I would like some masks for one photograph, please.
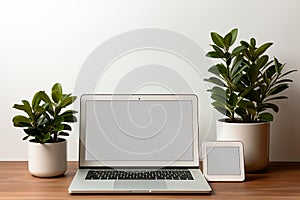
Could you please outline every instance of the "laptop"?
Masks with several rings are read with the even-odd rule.
[[[105,95],[91,94],[82,96],[80,100],[80,130],[79,153],[79,167],[69,187],[69,193],[73,194],[78,193],[210,193],[212,189],[207,182],[199,168],[198,121],[197,95],[174,95],[162,94],[156,95],[144,94],[122,95]]]

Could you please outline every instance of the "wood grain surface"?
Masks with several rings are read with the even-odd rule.
[[[67,189],[77,169],[77,162],[68,162],[68,170],[64,176],[55,178],[37,178],[32,176],[27,170],[27,162],[0,162],[0,199],[28,199],[32,200],[37,199],[53,199],[57,200],[64,199],[133,199],[169,199],[252,199],[300,199],[300,163],[270,163],[268,169],[262,173],[248,174],[247,173],[245,182],[214,182],[210,183],[214,191],[209,195],[182,195],[166,194],[162,195],[152,194],[133,194],[115,194],[79,195],[70,195]]]

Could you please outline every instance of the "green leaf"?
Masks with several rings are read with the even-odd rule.
[[[279,109],[280,108],[276,105],[271,103],[267,103],[268,108],[271,108],[274,112],[278,113]]]
[[[259,119],[261,121],[266,122],[273,121],[273,115],[270,113],[263,113],[259,114],[258,120]]]
[[[264,111],[265,110],[269,108],[273,110],[273,111],[277,113],[279,111],[279,107],[277,105],[270,103],[263,103],[259,105],[258,108],[258,112]]]
[[[55,103],[58,103],[62,98],[62,87],[60,83],[56,83],[52,88],[52,98]]]
[[[254,54],[254,58],[257,58],[258,57],[266,51],[273,43],[266,43],[260,46],[260,47],[255,50]]]
[[[217,102],[225,106],[226,106],[227,102],[227,100],[225,96],[221,96],[215,93],[212,93],[211,96],[211,98],[215,100]]]
[[[224,38],[224,43],[227,49],[231,46],[232,39],[232,35],[230,31]]]
[[[212,88],[213,89],[207,90],[210,92],[216,94],[220,96],[222,96],[226,97],[226,91],[223,89],[219,87],[216,86]]]
[[[40,106],[36,106],[35,109],[35,111],[39,113],[40,114],[42,114],[46,112],[46,109],[44,107]]]
[[[244,96],[248,95],[248,93],[254,88],[250,87],[248,87],[246,88],[239,93],[238,96],[242,97],[246,97]]]
[[[279,85],[278,85],[271,89],[268,94],[269,96],[277,94],[283,91],[289,87],[288,84],[281,84]]]
[[[267,63],[269,58],[267,55],[265,55],[261,57],[257,60],[257,65],[258,69],[260,69],[264,67]]]
[[[280,63],[279,62],[277,58],[274,58],[274,62],[276,71],[279,75],[280,74],[282,69],[285,68],[283,67],[285,66]]]
[[[232,83],[235,85],[237,85],[235,91],[239,91],[240,92],[241,91],[241,87],[239,87],[241,84],[242,83],[238,84],[243,76],[243,74],[241,73],[238,74],[236,74],[233,78]]]
[[[245,65],[241,67],[240,66],[238,70],[233,73],[235,74],[232,74],[232,79],[233,83],[236,83],[234,84],[238,83],[241,78],[242,78],[244,74],[243,75],[244,70],[249,66]]]
[[[69,136],[69,133],[61,131],[61,133],[60,131],[58,135],[63,136]]]
[[[15,127],[29,127],[33,126],[31,124],[31,120],[29,118],[19,115],[15,116],[13,119],[13,123]]]
[[[47,111],[48,112],[49,112],[51,116],[54,116],[54,111],[52,106],[51,106],[47,103],[46,102],[43,106]]]
[[[221,75],[226,76],[228,72],[227,73],[227,68],[223,65],[225,64],[217,64],[216,66],[218,70]]]
[[[60,124],[55,127],[55,131],[62,131],[64,129],[64,125]]]
[[[208,72],[209,72],[219,77],[221,77],[220,74],[220,73],[217,66],[215,65],[211,66],[208,70]]]
[[[78,111],[72,110],[68,110],[64,112],[60,115],[62,116],[67,115],[74,114],[78,113]]]
[[[33,128],[29,127],[31,128],[25,129],[24,130],[24,131],[27,135],[32,136],[37,135],[38,132],[37,129]]]
[[[208,82],[213,83],[222,87],[225,87],[225,85],[222,80],[219,79],[214,77],[210,77],[209,79],[204,79],[204,81]]]
[[[226,109],[226,107],[218,102],[213,102],[212,104],[214,108],[222,114],[226,116],[230,117],[230,111]]]
[[[40,96],[41,100],[45,101],[44,102],[49,104],[49,106],[52,106],[52,102],[49,97],[44,91],[40,91],[39,94],[39,98]]]
[[[221,48],[223,48],[224,50],[225,46],[224,38],[217,33],[215,32],[211,32],[211,37],[214,43]]]
[[[228,101],[229,105],[233,106],[231,107],[236,107],[236,105],[238,101],[238,96],[234,93],[233,92],[230,96]]]
[[[32,100],[32,108],[35,110],[36,107],[40,104],[41,100],[40,96],[40,92],[37,92],[34,96]]]
[[[26,111],[29,111],[27,112],[32,113],[32,109],[28,101],[26,100],[22,100],[23,103]]]
[[[220,55],[221,58],[225,58],[225,55],[222,49],[215,45],[211,45],[215,51],[216,52]]]
[[[16,104],[15,105],[14,103],[13,108],[24,111],[27,113],[25,108],[24,105]]]
[[[214,51],[211,51],[207,53],[206,56],[206,57],[215,58],[224,58],[224,56]]]
[[[283,80],[279,80],[274,83],[277,84],[282,83],[293,82],[293,80],[289,79],[281,79]]]
[[[228,117],[230,117],[230,113],[224,108],[218,107],[214,107],[217,111],[224,115]]]
[[[73,94],[63,94],[62,97],[64,99],[71,96]]]
[[[255,38],[251,38],[250,41],[250,46],[253,48],[255,48],[256,44],[256,42]]]
[[[26,140],[31,136],[26,135],[28,136],[23,137],[22,141],[23,140]]]
[[[247,99],[254,102],[260,102],[260,94],[261,96],[260,92],[259,92],[256,90],[250,90],[252,91],[248,93],[245,97]]]
[[[240,44],[246,48],[244,49],[249,48],[250,45],[245,41],[240,41]]]
[[[248,111],[251,115],[255,115],[257,110],[256,109],[254,104],[252,103],[254,102],[242,100],[238,103],[238,106]]]
[[[299,70],[291,70],[281,75],[279,78],[281,78],[291,73],[298,71]]]
[[[59,106],[55,108],[55,111],[54,114],[55,112],[54,116],[58,115],[61,111],[62,107],[60,106]]]
[[[232,78],[233,78],[239,75],[247,66],[245,65],[241,66],[243,65],[241,65],[243,61],[242,59],[240,60],[235,62],[235,63],[232,68],[231,73]]]
[[[273,76],[276,72],[275,66],[273,65],[271,66],[269,66],[266,70],[266,74],[269,79],[272,79]]]
[[[231,41],[229,46],[231,46],[235,43],[238,33],[238,29],[236,28],[234,28],[231,32]]]
[[[77,122],[77,118],[74,116],[72,115],[68,115],[64,117],[66,123],[67,122],[71,122],[69,123]]]
[[[58,117],[55,117],[52,123],[54,124],[52,125],[56,125],[54,126],[59,125],[63,122],[64,122],[64,117],[60,116],[56,116]]]
[[[263,70],[264,71],[270,67],[270,65],[274,62],[272,59],[271,61],[267,61],[269,62],[267,63],[260,69],[262,73]]]
[[[259,69],[258,67],[260,66],[256,65],[251,65],[248,70],[248,74],[247,72],[250,81],[252,82],[250,83],[255,83],[258,78],[259,73]]]
[[[234,91],[238,92],[238,96],[242,97],[244,96],[241,96],[241,93],[246,89],[244,88],[248,88],[247,87],[244,83],[242,79],[242,78],[239,79],[241,80],[236,83],[233,84],[235,84]]]
[[[246,115],[247,115],[247,114],[246,110],[240,107],[238,107],[235,109],[235,113],[242,117]]]
[[[244,46],[239,46],[235,48],[234,48],[232,52],[232,55],[236,56],[237,55],[241,53],[245,48],[246,50],[246,47]]]
[[[253,59],[252,55],[248,49],[244,49],[242,52],[243,55],[249,60],[253,61]]]
[[[76,122],[77,120],[77,118],[72,114],[76,114],[78,112],[74,110],[68,110],[66,111],[60,115],[58,116],[64,117],[65,122]]]
[[[216,64],[218,65],[213,65],[213,66],[209,68],[208,72],[209,72],[218,76],[221,77],[220,75],[224,75],[228,72],[227,71],[226,67],[222,64]]]
[[[44,115],[43,117],[39,118],[37,122],[38,126],[42,126],[48,122],[48,120]]]
[[[276,96],[278,97],[274,97],[266,99],[265,102],[276,100],[286,99],[289,97],[285,96]]]
[[[23,105],[14,104],[13,108],[24,111],[28,114],[29,118],[33,120],[34,118],[34,116],[32,112],[32,109],[28,101],[24,100],[22,100]]]
[[[61,100],[60,104],[59,102],[59,107],[63,108],[71,104],[76,100],[76,96],[69,96],[71,97],[67,97]]]
[[[263,73],[262,78],[263,76],[263,81],[267,84],[265,85],[270,85],[271,79],[269,78],[267,73],[265,73],[267,72]]]
[[[61,124],[64,125],[64,129],[62,130],[66,130],[71,131],[72,129],[70,125],[66,124]]]
[[[259,87],[260,93],[261,94],[265,94],[266,92],[267,86],[264,84],[263,84]]]
[[[49,141],[51,137],[51,133],[49,132],[47,133],[41,138],[39,138],[41,144],[42,142],[42,144],[45,143]]]

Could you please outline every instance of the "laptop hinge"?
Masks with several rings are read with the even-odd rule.
[[[125,166],[127,167],[121,166],[108,167],[98,166],[80,166],[79,169],[199,169],[199,166],[179,166],[166,167],[154,166],[148,167],[150,166]]]

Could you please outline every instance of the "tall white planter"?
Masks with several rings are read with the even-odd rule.
[[[58,176],[64,174],[67,168],[67,145],[66,140],[62,140],[62,141],[54,143],[48,143],[42,144],[30,141],[28,144],[28,169],[31,174],[38,177],[51,177]]]
[[[268,164],[269,160],[269,146],[270,126],[270,122],[248,123],[230,123],[223,120],[217,120],[217,141],[241,141],[244,146],[245,168],[246,172],[253,172],[262,170],[266,168]]]

